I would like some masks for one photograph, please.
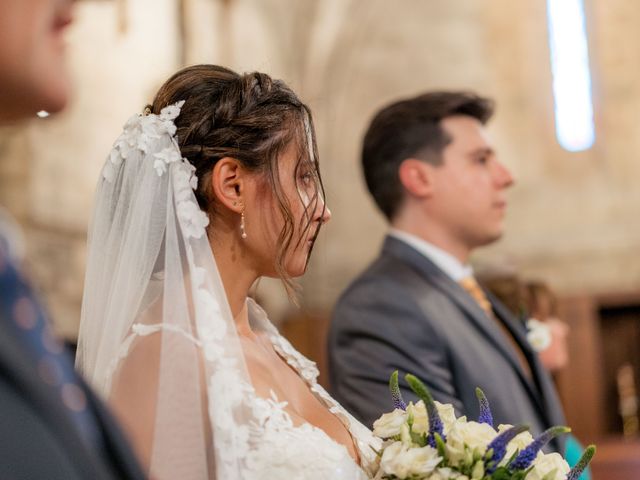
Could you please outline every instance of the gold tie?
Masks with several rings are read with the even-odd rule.
[[[459,283],[470,295],[487,315],[490,318],[498,325],[502,333],[508,340],[517,356],[521,366],[528,377],[532,379],[532,374],[530,366],[520,346],[515,339],[510,331],[502,321],[496,317],[491,304],[483,290],[472,275],[462,279]]]
[[[473,276],[469,276],[464,278],[460,281],[460,285],[467,291],[478,304],[482,309],[490,318],[494,316],[493,310],[491,304],[487,298],[484,292]]]

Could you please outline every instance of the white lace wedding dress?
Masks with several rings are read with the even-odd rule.
[[[352,436],[362,465],[355,462],[345,447],[328,436],[323,430],[308,423],[296,426],[286,410],[287,403],[279,400],[273,390],[270,398],[263,398],[257,395],[252,387],[245,388],[243,403],[249,407],[255,420],[250,429],[251,445],[244,456],[243,480],[365,480],[373,477],[377,469],[377,451],[381,446],[381,440],[373,436],[371,431],[352,416],[317,382],[319,374],[316,364],[302,355],[277,330],[269,320],[264,310],[248,298],[248,308],[252,326],[257,333],[266,333],[276,352],[300,377],[319,401],[342,422]],[[150,326],[135,324],[134,331],[136,336],[147,336],[167,329],[160,325]],[[201,348],[201,343],[193,339],[195,345]],[[173,331],[187,339],[183,332]]]
[[[250,451],[247,460],[247,465],[257,479],[343,480],[352,479],[357,480],[371,478],[374,474],[377,466],[375,449],[380,449],[380,440],[374,437],[370,430],[348,413],[317,381],[319,373],[316,364],[299,353],[276,329],[268,320],[264,311],[249,299],[249,308],[252,324],[266,333],[270,339],[275,350],[298,374],[306,383],[315,396],[343,423],[352,436],[362,464],[359,467],[349,454],[346,448],[332,439],[322,430],[307,423],[295,427],[292,420],[285,410],[286,402],[280,402],[274,393],[271,399],[263,399],[254,394],[253,403],[254,412],[261,422],[256,427],[261,438],[258,448]]]

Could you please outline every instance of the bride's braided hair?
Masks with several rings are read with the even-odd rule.
[[[195,168],[199,182],[196,197],[202,209],[211,215],[215,214],[215,200],[210,188],[210,175],[217,161],[226,157],[236,158],[247,170],[265,173],[273,190],[284,220],[284,226],[277,241],[279,245],[275,267],[290,294],[295,288],[284,267],[285,256],[294,241],[296,246],[312,224],[311,215],[319,198],[324,194],[317,163],[317,148],[310,110],[283,81],[275,80],[266,74],[256,72],[240,75],[226,68],[213,65],[195,65],[177,72],[161,87],[150,107],[152,112],[157,114],[165,106],[184,100],[180,115],[175,121],[179,146],[182,154]],[[283,193],[279,180],[278,158],[292,141],[298,146],[299,159],[294,172],[296,176],[303,160],[315,163],[317,183],[316,196],[307,209],[308,214],[302,219],[301,238],[293,239],[295,227],[290,205]]]

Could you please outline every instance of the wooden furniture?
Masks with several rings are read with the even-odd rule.
[[[630,441],[625,441],[618,438],[602,438],[597,443],[597,452],[591,465],[593,480],[640,480],[640,440]]]
[[[636,387],[640,385],[640,293],[627,294],[584,296],[561,299],[559,306],[559,316],[569,323],[571,330],[569,336],[570,364],[557,377],[559,391],[565,407],[568,422],[574,432],[583,442],[590,443],[601,438],[622,437],[622,419],[619,413],[619,399],[617,381],[618,372],[623,365],[630,364],[634,370]]]

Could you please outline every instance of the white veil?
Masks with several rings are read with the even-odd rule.
[[[138,424],[140,428],[129,430],[143,460],[150,465],[150,475],[156,479],[243,479],[245,457],[251,443],[252,410],[248,400],[252,388],[234,323],[205,229],[209,218],[200,210],[193,191],[197,184],[194,167],[182,157],[175,138],[176,127],[173,122],[184,102],[178,102],[155,114],[136,115],[127,122],[104,166],[97,189],[96,203],[89,234],[88,261],[80,327],[77,366],[98,390],[114,407],[125,425]]]

